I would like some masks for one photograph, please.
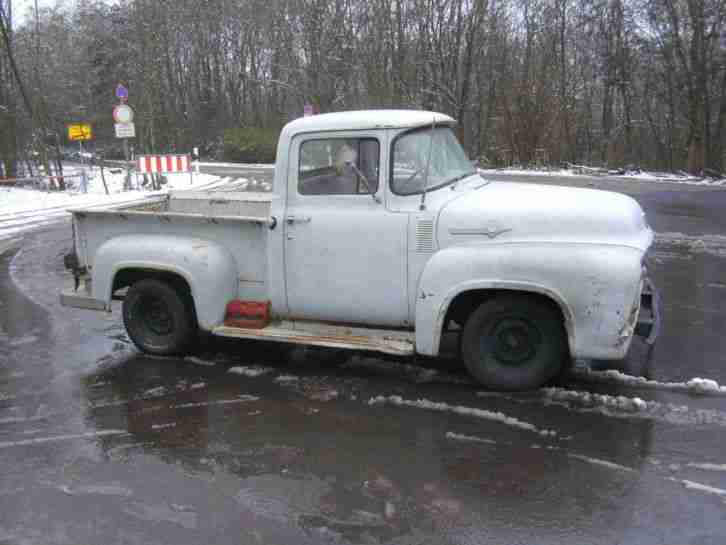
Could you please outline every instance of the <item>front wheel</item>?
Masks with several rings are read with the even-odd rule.
[[[189,301],[167,283],[153,279],[146,279],[133,284],[129,289],[123,303],[123,321],[130,338],[139,349],[146,353],[158,355],[180,355],[186,352],[195,336],[197,328],[193,310]]]
[[[472,375],[485,386],[499,390],[526,390],[540,387],[555,377],[561,370],[568,354],[567,338],[560,312],[554,305],[535,297],[514,294],[498,296],[482,303],[469,317],[465,324],[461,340],[461,353],[465,364]]]

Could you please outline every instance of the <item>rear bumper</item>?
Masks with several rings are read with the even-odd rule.
[[[650,278],[646,277],[641,294],[641,299],[640,310],[635,330],[635,335],[643,337],[646,343],[650,345],[654,345],[660,333],[662,316],[661,300],[659,292]]]
[[[80,277],[77,284],[75,278],[71,276],[66,278],[63,289],[60,295],[60,302],[62,306],[83,309],[101,311],[106,311],[110,310],[106,301],[92,297],[91,290],[91,282],[85,277]]]

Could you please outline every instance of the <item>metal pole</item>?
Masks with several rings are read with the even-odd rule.
[[[131,189],[129,161],[130,161],[129,152],[128,139],[123,137],[124,158],[125,156],[126,173],[124,185],[124,189],[128,190]]]

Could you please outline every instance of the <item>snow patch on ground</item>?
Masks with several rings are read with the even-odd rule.
[[[250,169],[265,169],[274,170],[276,164],[260,163],[249,164],[247,163],[236,163],[214,162],[194,162],[193,164],[194,166],[198,165],[202,167],[220,167],[224,168],[227,167],[231,168]]]
[[[490,169],[479,169],[480,174],[484,176],[488,174],[537,177],[564,177],[573,176],[603,180],[631,180],[643,182],[678,184],[718,187],[726,186],[726,179],[706,178],[701,178],[685,174],[639,171],[622,173],[614,171],[607,173],[594,168],[590,169],[583,167],[577,169],[565,169],[547,170],[512,168]]]
[[[691,409],[687,406],[653,401],[645,401],[637,397],[633,398],[622,396],[612,396],[581,391],[567,390],[559,388],[548,388],[543,390],[545,398],[545,403],[552,403],[561,405],[569,409],[585,412],[596,412],[610,417],[623,418],[642,418],[659,420],[678,425],[709,425],[726,426],[726,413],[715,409]]]
[[[596,465],[604,467],[618,471],[622,471],[632,473],[638,473],[635,469],[612,462],[605,460],[600,459],[578,454],[570,453],[566,454],[570,458],[579,460],[588,463],[592,465]]]
[[[568,169],[544,170],[509,168],[503,168],[501,169],[478,169],[479,173],[485,177],[488,174],[522,176],[545,177],[562,177],[575,176],[579,175]]]
[[[632,398],[623,396],[614,396],[592,393],[585,391],[570,390],[561,388],[552,387],[550,388],[543,388],[541,391],[547,400],[566,402],[575,402],[590,407],[596,407],[631,413],[647,411],[649,407],[649,403],[637,397]],[[657,403],[651,401],[651,406],[657,406]]]
[[[199,407],[221,405],[235,404],[252,402],[259,401],[259,397],[251,395],[241,395],[237,398],[233,399],[202,402],[179,404],[173,406],[173,408],[178,409],[192,408]]]
[[[619,418],[636,418],[658,420],[677,425],[713,425],[726,427],[726,412],[713,409],[691,409],[687,406],[653,401],[645,401],[639,397],[614,396],[561,388],[545,388],[539,391],[539,395],[513,395],[494,392],[478,392],[479,397],[499,397],[516,403],[531,404],[556,405],[572,411],[586,413],[598,413],[608,417]]]
[[[556,431],[538,428],[533,424],[508,416],[503,413],[468,407],[457,405],[452,405],[442,402],[435,402],[425,399],[411,400],[403,399],[401,396],[395,395],[389,396],[379,396],[368,399],[368,406],[388,404],[399,406],[408,407],[445,412],[485,419],[502,423],[508,426],[530,431],[545,436],[553,436],[557,435]]]
[[[609,461],[580,454],[568,452],[560,447],[554,446],[543,447],[540,445],[532,445],[528,448],[535,449],[545,448],[552,451],[559,452],[564,452],[567,457],[595,465],[618,471],[632,473],[637,473],[635,469]],[[447,432],[445,437],[452,440],[471,443],[498,444],[495,440],[451,432]]]
[[[701,463],[688,463],[687,466],[693,468],[707,471],[726,472],[726,464]]]
[[[279,375],[279,376],[275,378],[275,382],[281,383],[285,383],[296,382],[300,380],[300,377],[293,375]]]
[[[693,490],[715,495],[722,497],[726,497],[726,490],[706,485],[688,480],[678,479],[671,477],[667,479],[684,485],[686,489]]]
[[[456,432],[447,432],[445,436],[448,439],[465,442],[478,443],[493,444],[497,444],[497,441],[491,439],[468,435],[455,433]]]
[[[726,236],[722,235],[707,234],[699,235],[688,235],[677,232],[656,233],[656,244],[663,246],[675,247],[695,254],[705,253],[720,257],[726,257]]]
[[[89,179],[87,192],[83,193],[79,190],[77,181],[73,181],[74,188],[63,191],[47,191],[15,187],[0,188],[0,240],[4,239],[40,226],[48,225],[68,217],[67,209],[84,208],[102,209],[124,204],[130,204],[151,197],[163,195],[172,190],[192,190],[207,189],[227,183],[228,179],[208,174],[194,174],[193,183],[188,174],[167,174],[168,183],[159,191],[140,189],[124,191],[125,172],[120,169],[103,169],[109,192],[106,196],[99,168],[87,168]],[[64,169],[66,177],[81,172],[79,167],[68,167]],[[71,182],[77,178],[67,178]]]
[[[0,449],[49,443],[72,440],[87,439],[93,439],[101,437],[127,435],[130,433],[124,430],[101,430],[101,431],[78,434],[53,436],[14,441],[8,441],[0,442]]]
[[[175,422],[170,422],[172,423],[158,424],[153,424],[151,427],[152,430],[160,430],[165,429],[172,428],[176,427],[177,423]]]
[[[197,365],[205,366],[209,367],[217,365],[215,361],[207,360],[194,356],[184,358],[184,361]]]
[[[726,395],[726,387],[711,379],[697,377],[683,382],[662,382],[634,376],[628,375],[616,370],[595,371],[587,368],[581,368],[573,370],[572,374],[575,378],[591,382],[607,382],[645,389],[665,390],[686,392],[691,394],[704,395]]]
[[[269,367],[261,366],[236,366],[231,368],[226,372],[246,376],[251,378],[255,378],[273,371],[273,369]]]

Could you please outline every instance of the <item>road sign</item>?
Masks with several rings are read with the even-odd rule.
[[[135,138],[135,123],[115,123],[115,134],[116,138]]]
[[[68,139],[72,141],[84,141],[91,140],[93,136],[91,124],[79,123],[81,124],[71,124],[67,126],[68,134]]]
[[[116,123],[123,124],[128,124],[133,122],[134,118],[134,114],[133,109],[129,106],[125,104],[121,104],[114,107],[113,112],[113,118]]]
[[[128,99],[128,91],[126,87],[121,84],[118,84],[116,88],[116,96],[119,100],[124,101]]]

